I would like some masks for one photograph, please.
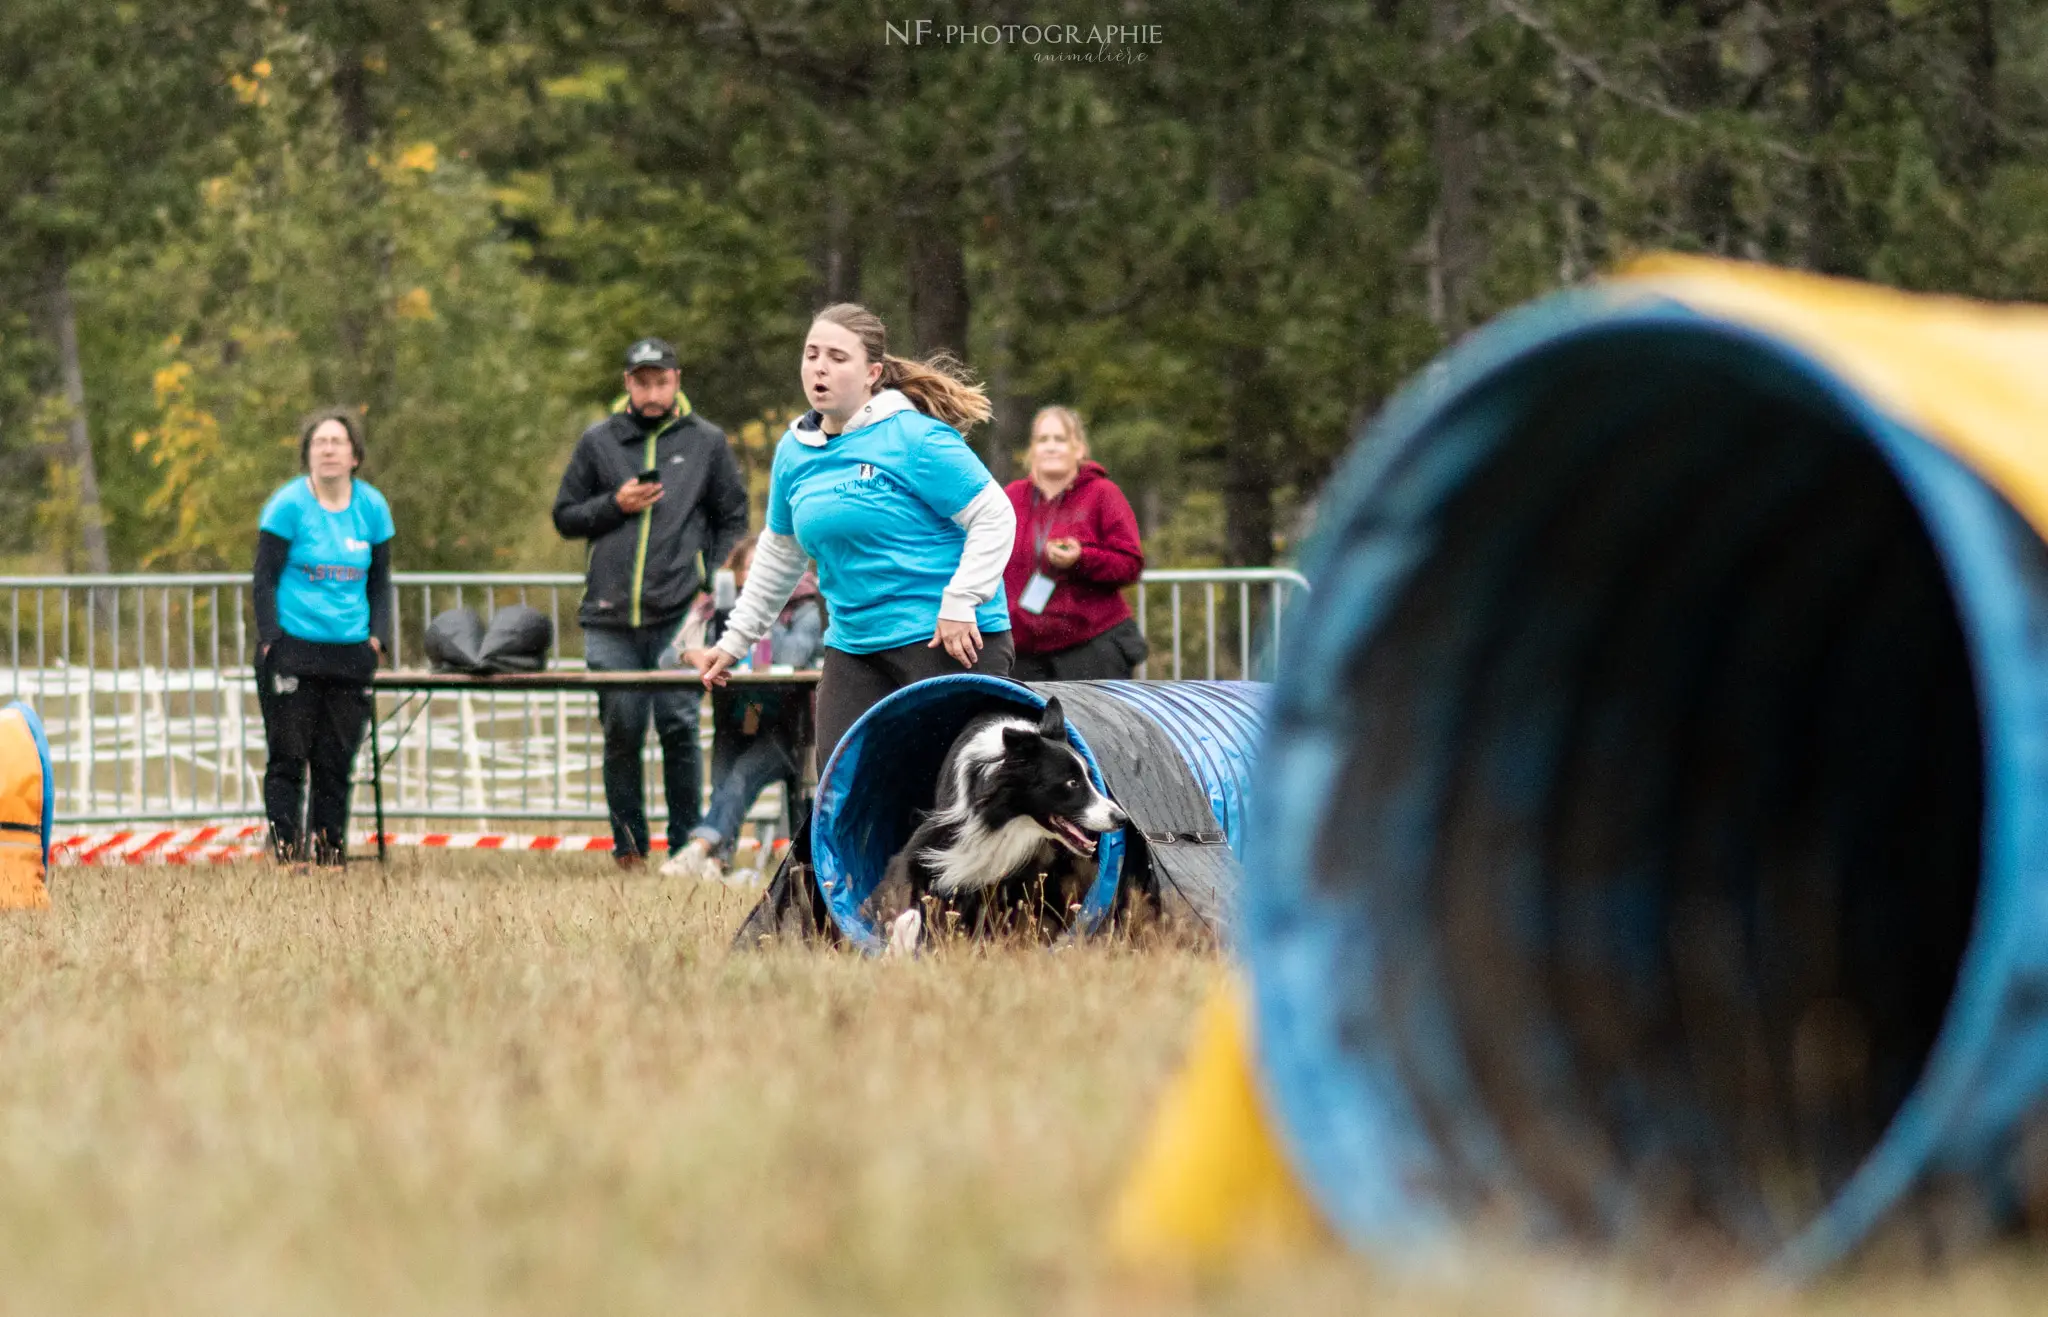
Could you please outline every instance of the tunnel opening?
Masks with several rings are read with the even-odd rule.
[[[879,951],[883,940],[864,904],[881,881],[891,858],[906,844],[921,817],[934,806],[940,765],[957,736],[979,715],[1004,712],[1037,720],[1046,696],[1021,683],[993,677],[963,674],[922,681],[893,694],[862,716],[847,733],[820,776],[812,844],[818,887],[841,933],[862,949]],[[1094,862],[1095,876],[1077,921],[1082,932],[1097,932],[1111,916],[1122,875],[1126,844],[1121,832],[1102,836]],[[1084,758],[1097,789],[1106,789],[1092,749],[1070,719],[1067,739]]]
[[[1956,986],[1977,903],[1985,806],[1985,756],[1970,651],[1938,549],[1888,457],[1810,374],[1738,337],[1668,328],[1569,339],[1523,357],[1450,405],[1382,486],[1381,523],[1358,532],[1401,539],[1404,570],[1332,679],[1346,711],[1331,794],[1309,845],[1307,881],[1326,900],[1355,902],[1381,950],[1369,966],[1379,1037],[1430,1153],[1431,1191],[1456,1217],[1504,1220],[1535,1236],[1768,1256],[1815,1219],[1868,1157],[1925,1069]]]

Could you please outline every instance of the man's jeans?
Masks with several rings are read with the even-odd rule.
[[[603,781],[616,856],[644,856],[649,852],[642,756],[650,710],[662,751],[664,784],[669,810],[667,833],[671,854],[682,847],[701,813],[702,771],[698,737],[700,690],[671,688],[655,691],[602,691],[598,698],[604,736]],[[586,662],[590,671],[646,671],[656,669],[658,657],[682,626],[680,619],[660,625],[636,628],[584,628]]]
[[[691,838],[704,840],[721,859],[730,859],[748,809],[771,782],[783,781],[786,793],[795,790],[799,777],[792,748],[781,729],[767,729],[752,737],[720,736],[713,744],[713,789],[709,809],[702,824],[691,831]]]

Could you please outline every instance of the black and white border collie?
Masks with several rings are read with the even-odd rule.
[[[1093,786],[1086,764],[1068,742],[1063,710],[1053,697],[1037,721],[1011,714],[985,714],[970,721],[951,745],[939,771],[936,805],[889,864],[882,881],[866,904],[877,928],[885,928],[892,953],[912,952],[922,940],[925,898],[935,897],[972,916],[984,915],[1008,885],[1042,882],[1049,865],[1065,856],[1068,881],[1055,899],[1042,887],[1033,893],[1063,927],[1067,908],[1094,878],[1091,864],[1101,834],[1125,826],[1127,814]]]

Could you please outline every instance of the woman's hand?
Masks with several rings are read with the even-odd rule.
[[[697,669],[704,685],[715,689],[724,687],[727,683],[727,671],[736,661],[730,654],[716,647],[705,648],[685,651],[682,657],[685,664]]]
[[[1072,566],[1078,561],[1081,551],[1080,542],[1072,537],[1047,540],[1045,551],[1047,559],[1052,566],[1063,570]]]
[[[982,636],[975,621],[951,621],[940,618],[927,648],[942,648],[966,668],[971,668],[977,660],[983,646]]]

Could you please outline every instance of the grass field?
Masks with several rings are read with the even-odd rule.
[[[730,957],[725,946],[748,901],[726,890],[615,876],[600,858],[439,857],[299,879],[270,868],[61,870],[52,912],[0,921],[0,1311],[166,1313],[1271,1313],[2048,1312],[2048,1269],[2009,1255],[1943,1278],[1863,1278],[1795,1299],[1743,1284],[1678,1290],[1557,1265],[1504,1263],[1449,1277],[1391,1282],[1339,1258],[1206,1281],[1118,1274],[1098,1247],[1101,1219],[1217,965],[1189,952],[1088,946],[1055,954],[962,950],[903,964],[810,950]]]

